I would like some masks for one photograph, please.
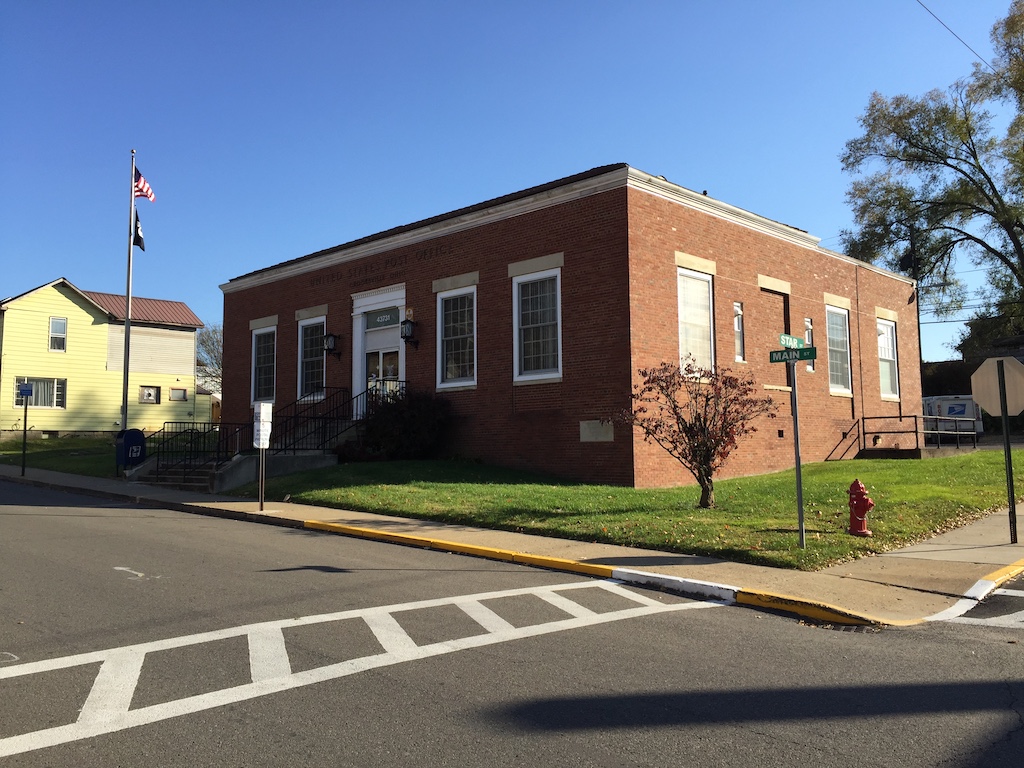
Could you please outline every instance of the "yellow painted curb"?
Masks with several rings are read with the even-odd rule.
[[[380,530],[340,524],[309,520],[303,522],[304,527],[315,530],[338,533],[370,539],[417,546],[437,550],[477,556],[492,559],[609,578],[615,569],[611,566],[586,564],[567,559],[529,554],[494,548],[415,536],[407,534],[385,532]]]
[[[819,603],[794,597],[766,592],[758,592],[738,590],[734,601],[738,604],[792,613],[819,621],[848,625],[873,626],[909,626],[922,622],[918,620],[886,620],[856,613],[824,603]]]
[[[407,534],[391,533],[378,530],[340,524],[326,523],[318,521],[303,521],[304,527],[316,530],[346,534],[368,539],[414,545],[429,548],[432,540]]]
[[[516,553],[513,562],[548,568],[610,578],[615,569],[611,566],[587,564],[572,560],[553,557]]]
[[[1010,565],[996,571],[983,577],[983,580],[992,582],[997,586],[1024,573],[1024,560],[1020,560]]]
[[[476,556],[510,562],[514,560],[517,552],[478,545],[473,545],[436,539],[431,541],[430,548],[436,550]]]

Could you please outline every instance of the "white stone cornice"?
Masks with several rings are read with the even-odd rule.
[[[559,185],[543,185],[533,194],[498,199],[491,205],[483,203],[466,208],[462,214],[455,212],[425,220],[422,224],[401,228],[392,235],[381,234],[350,245],[343,245],[236,278],[218,286],[225,294],[231,293],[330,268],[378,254],[431,241],[437,238],[495,223],[625,186],[669,201],[814,251],[820,254],[859,264],[871,270],[901,278],[894,273],[820,247],[820,238],[798,229],[744,210],[625,165],[611,167],[607,172],[566,181]]]
[[[633,168],[629,168],[629,186],[644,192],[656,195],[668,200],[774,237],[780,238],[804,247],[817,249],[820,239],[794,227],[777,222],[685,188],[668,181],[663,177],[651,175]]]

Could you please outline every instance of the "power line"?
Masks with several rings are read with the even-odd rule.
[[[921,7],[925,10],[948,31],[989,69],[994,74],[998,74],[990,64],[958,35],[943,21],[920,0],[916,0]]]

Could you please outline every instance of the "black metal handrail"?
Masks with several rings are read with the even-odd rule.
[[[252,425],[221,423],[185,422],[165,422],[162,429],[147,437],[147,457],[155,460],[153,470],[160,477],[179,477],[186,480],[203,468],[211,465],[215,467],[227,461],[237,453],[245,449],[245,433],[248,428],[248,446],[252,445]]]
[[[353,397],[341,398],[340,392],[310,404],[293,415],[286,416],[280,426],[277,411],[274,416],[274,424],[271,436],[271,453],[295,453],[299,451],[324,451],[332,449],[344,434],[355,427],[382,403],[404,398],[406,391],[406,382],[394,380],[380,380],[369,386],[367,390]]]
[[[274,411],[271,438],[271,448],[273,452],[280,453],[313,450],[324,450],[340,432],[334,432],[336,428],[351,420],[351,396],[348,388],[326,388],[309,394],[290,404]]]
[[[856,420],[847,430],[843,431],[842,436],[840,440],[825,459],[826,461],[841,460],[847,456],[851,449],[855,447],[859,452],[861,445],[861,424],[860,420]]]
[[[346,388],[331,388],[301,399],[275,411],[271,434],[270,451],[276,454],[304,451],[330,451],[346,431],[352,429],[382,404],[404,398],[407,389],[404,381],[383,380],[374,383],[365,391],[351,398]],[[254,423],[223,423],[165,422],[163,428],[147,437],[147,456],[155,461],[154,470],[159,476],[185,480],[209,468],[217,468],[239,454],[254,452]]]
[[[855,448],[857,453],[870,448],[894,448],[918,450],[933,443],[937,448],[944,443],[954,443],[957,449],[969,446],[977,448],[978,438],[974,419],[961,417],[908,415],[904,416],[886,416],[862,417],[854,422],[848,430],[844,431],[842,437],[825,460],[842,460]],[[895,436],[898,440],[892,440],[893,446],[879,446],[886,438]],[[908,441],[906,445],[901,444],[904,436]],[[880,422],[889,422],[882,426],[874,426]]]

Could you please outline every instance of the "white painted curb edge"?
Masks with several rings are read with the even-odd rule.
[[[692,579],[688,579],[641,571],[617,568],[612,571],[612,578],[630,583],[661,587],[671,591],[700,596],[712,599],[733,603],[740,588],[732,586]]]

